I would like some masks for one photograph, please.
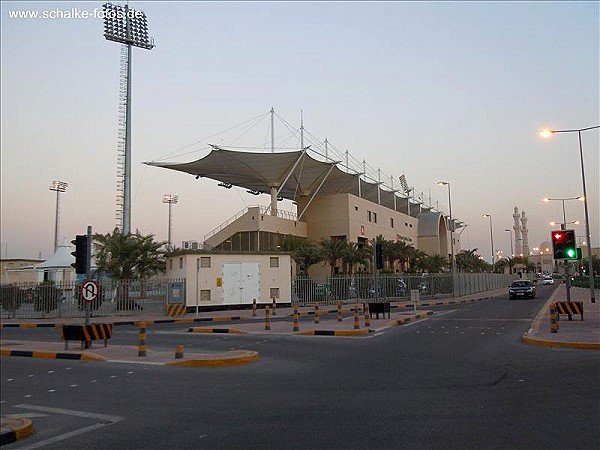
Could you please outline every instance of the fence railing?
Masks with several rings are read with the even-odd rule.
[[[81,295],[81,282],[43,282],[41,283],[19,283],[0,286],[0,317],[4,319],[11,318],[52,318],[85,317],[85,303]],[[153,278],[145,280],[136,280],[120,281],[108,279],[99,281],[99,294],[97,299],[89,303],[92,317],[122,315],[152,315],[165,313],[165,306],[169,300],[170,288],[175,282],[180,286],[186,280],[178,279]]]
[[[517,275],[503,274],[488,274],[458,273],[454,275],[447,274],[406,275],[402,274],[379,275],[375,282],[371,275],[343,276],[335,276],[319,279],[315,279],[308,277],[299,277],[292,282],[292,304],[296,305],[321,304],[333,304],[339,301],[346,302],[361,300],[378,301],[400,301],[410,299],[411,290],[418,290],[421,298],[428,298],[450,296],[454,295],[458,297],[507,287]]]

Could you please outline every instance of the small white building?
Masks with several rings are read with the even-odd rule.
[[[291,302],[292,259],[290,254],[277,252],[229,253],[198,250],[176,252],[169,255],[166,261],[166,276],[171,279],[186,279],[185,302],[188,308],[197,307],[202,308],[206,307],[223,306],[235,308],[253,304],[254,299],[257,304],[269,304],[273,302],[286,304]]]

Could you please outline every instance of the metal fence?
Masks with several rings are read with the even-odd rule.
[[[292,282],[292,304],[301,306],[312,304],[334,304],[339,301],[348,302],[360,300],[379,301],[396,301],[409,300],[412,290],[419,290],[420,298],[447,297],[454,295],[458,297],[507,287],[517,275],[484,273],[458,273],[453,276],[452,274],[429,274],[419,275],[389,274],[379,275],[375,281],[371,275],[345,276],[335,276],[319,279],[307,277],[299,277]]]
[[[4,319],[13,318],[25,318],[29,319],[48,318],[85,317],[85,303],[81,295],[81,282],[46,282],[39,283],[21,283],[0,285],[0,317]],[[164,314],[166,305],[173,294],[173,286],[185,289],[185,279],[152,278],[147,280],[137,280],[121,281],[106,279],[99,281],[99,294],[97,299],[90,303],[91,317],[109,316],[146,315]]]

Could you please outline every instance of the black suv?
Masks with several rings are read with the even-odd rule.
[[[528,280],[514,280],[509,287],[509,297],[511,300],[517,298],[532,298],[532,299],[536,297],[536,289],[532,282]]]

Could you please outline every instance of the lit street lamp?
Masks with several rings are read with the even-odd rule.
[[[494,256],[494,250],[493,235],[492,216],[489,214],[483,214],[482,217],[484,217],[489,218],[490,228],[491,249],[492,257],[492,268],[494,271],[494,263],[495,265]]]
[[[592,243],[589,224],[588,201],[588,197],[586,191],[586,183],[585,178],[583,154],[581,132],[600,128],[600,124],[596,126],[588,127],[580,129],[560,130],[554,130],[546,129],[541,131],[540,134],[543,137],[550,137],[556,133],[566,133],[577,132],[578,134],[581,171],[583,191],[586,228],[586,239],[588,243],[587,249],[588,257],[589,280],[591,303],[595,303],[594,276],[592,258],[591,242]]]
[[[169,204],[168,227],[168,248],[171,249],[172,237],[172,205],[178,203],[178,195],[174,194],[164,194],[162,202]]]
[[[56,206],[55,223],[54,246],[54,250],[55,252],[59,244],[58,240],[59,240],[60,215],[60,209],[59,211],[60,203],[60,193],[65,192],[68,186],[68,183],[63,181],[55,180],[48,189],[52,191],[56,191]]]
[[[574,200],[584,201],[585,197],[583,196],[579,196],[581,197],[558,198],[549,198],[547,197],[542,199],[543,202],[558,201],[562,201],[563,221],[562,223],[566,226],[567,222],[566,223],[565,201]],[[570,223],[574,223],[579,224],[579,222],[568,222]],[[552,221],[551,225],[555,225],[554,221],[553,223]],[[563,226],[562,230],[566,229]]]

